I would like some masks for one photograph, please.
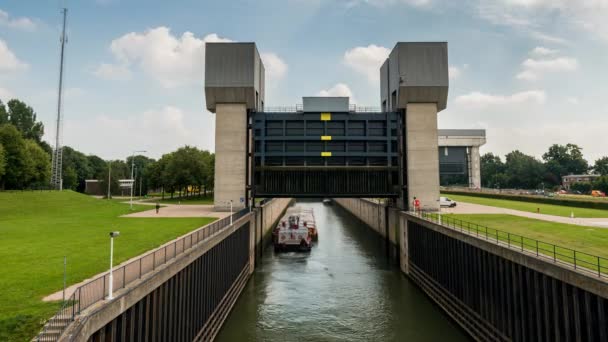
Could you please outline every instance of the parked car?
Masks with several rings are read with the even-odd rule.
[[[450,199],[446,197],[440,197],[440,206],[443,207],[456,207],[457,203],[457,202]]]
[[[606,194],[599,190],[592,190],[591,195],[594,197],[606,197]]]

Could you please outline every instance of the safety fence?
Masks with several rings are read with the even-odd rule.
[[[274,106],[264,107],[260,112],[271,113],[295,113],[304,111],[303,104],[298,104],[290,106]],[[373,113],[379,113],[383,112],[380,107],[372,106],[362,106],[354,104],[350,104],[348,112]]]
[[[230,227],[232,223],[249,212],[250,208],[245,208],[224,218],[213,222],[192,232],[185,236],[162,246],[124,265],[113,269],[112,273],[114,291],[124,288],[164,264],[174,259],[185,251],[221,231]],[[80,286],[65,300],[57,314],[50,319],[36,339],[38,341],[56,341],[67,327],[81,311],[105,299],[109,294],[109,284],[110,274],[108,272]]]
[[[538,240],[492,228],[475,223],[462,220],[433,212],[423,212],[411,212],[410,214],[421,218],[464,233],[475,236],[511,249],[519,250],[521,252],[534,255],[544,260],[548,260],[604,279],[608,277],[608,259],[573,249]]]

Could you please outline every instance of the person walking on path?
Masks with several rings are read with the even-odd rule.
[[[155,208],[156,208],[156,214],[158,214],[159,213],[160,205],[157,201]]]
[[[414,209],[416,213],[420,213],[420,200],[415,197],[414,196],[413,203]]]

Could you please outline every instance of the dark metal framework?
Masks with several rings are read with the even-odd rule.
[[[88,340],[93,342],[102,341],[115,342],[130,341],[211,341],[219,329],[223,319],[238,296],[239,291],[235,287],[244,286],[249,271],[249,257],[250,225],[247,223],[153,291],[92,335]]]
[[[254,197],[392,197],[398,197],[403,186],[400,175],[400,170],[403,166],[403,138],[402,114],[394,112],[372,113],[346,112],[320,113],[321,112],[289,113],[251,112],[250,119],[253,140],[252,191]]]

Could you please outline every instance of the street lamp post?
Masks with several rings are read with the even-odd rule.
[[[232,216],[233,210],[233,201],[231,200],[229,201],[230,205],[230,225],[234,224],[233,223],[233,214]]]
[[[108,164],[109,168],[108,175],[108,185],[107,198],[110,199],[111,197],[111,161],[109,161]]]
[[[110,232],[110,261],[109,282],[109,293],[107,299],[109,300],[113,299],[113,241],[114,237],[115,237],[119,236],[120,232],[118,231],[113,231],[115,232]]]
[[[130,208],[132,211],[133,200],[134,182],[134,161],[135,153],[144,153],[148,151],[142,150],[138,151],[133,151],[132,156],[131,178],[131,189],[130,204]]]

